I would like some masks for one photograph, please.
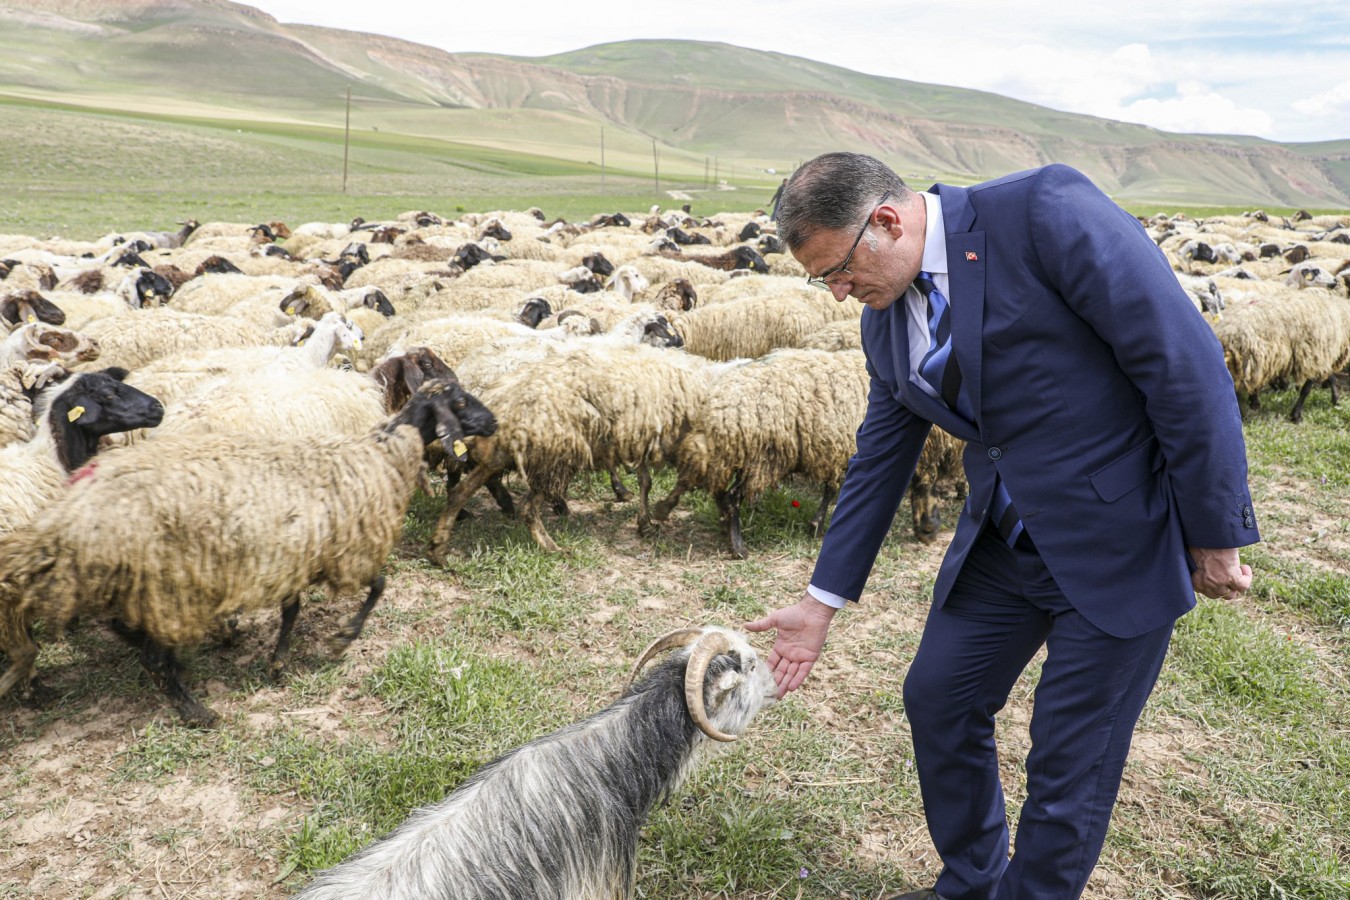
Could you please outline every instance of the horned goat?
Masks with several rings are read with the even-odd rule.
[[[320,875],[298,895],[301,900],[418,900],[429,897],[453,897],[459,900],[514,900],[529,897],[563,900],[628,900],[634,896],[638,835],[651,810],[674,795],[715,742],[734,741],[760,710],[776,701],[776,690],[771,673],[742,635],[719,628],[686,628],[664,635],[649,646],[634,668],[634,680],[651,657],[674,646],[680,648],[608,706],[588,718],[513,750],[485,765],[440,803],[420,809],[388,836]]]

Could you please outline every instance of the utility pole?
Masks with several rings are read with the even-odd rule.
[[[659,159],[656,141],[653,138],[652,144],[654,163],[654,171],[655,187],[658,200],[660,196],[659,175]]]
[[[344,131],[344,149],[343,182],[342,191],[345,195],[347,191],[348,171],[350,124],[351,90],[349,85],[346,94],[346,119]]]

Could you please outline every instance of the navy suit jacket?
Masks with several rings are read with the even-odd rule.
[[[907,312],[903,299],[881,312],[864,309],[861,330],[871,382],[867,411],[811,583],[843,597],[859,598],[933,422],[968,442],[963,461],[971,489],[935,584],[935,604],[941,606],[988,515],[996,474],[1002,477],[1029,534],[1068,601],[1094,625],[1121,638],[1161,628],[1195,606],[1187,547],[1236,548],[1259,540],[1249,492],[1244,438],[1232,383],[1214,334],[1177,282],[1167,260],[1135,219],[1069,166],[1053,165],[966,188],[936,185],[946,228],[953,348],[978,425],[963,421],[909,380]]]

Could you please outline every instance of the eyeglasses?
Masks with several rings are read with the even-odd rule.
[[[867,216],[848,253],[841,264],[826,271],[818,276],[807,278],[807,285],[822,290],[830,290],[834,284],[841,283],[836,276],[842,275],[852,277],[848,267],[861,239],[876,212],[892,192],[886,191]]]

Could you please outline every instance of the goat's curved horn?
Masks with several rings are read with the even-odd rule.
[[[672,631],[654,640],[643,652],[630,674],[625,690],[634,682],[647,662],[659,653],[665,650],[677,647],[682,647],[694,642],[704,634],[704,629],[696,627],[689,627]]]
[[[690,716],[701,731],[711,739],[722,742],[732,742],[738,740],[739,736],[723,732],[711,723],[707,715],[703,697],[704,683],[708,667],[715,656],[731,649],[731,644],[726,634],[719,631],[710,631],[700,638],[690,652],[685,681],[685,696]]]

